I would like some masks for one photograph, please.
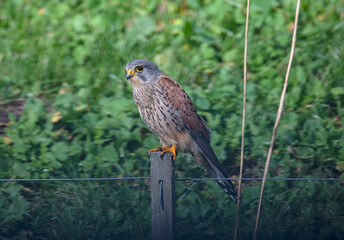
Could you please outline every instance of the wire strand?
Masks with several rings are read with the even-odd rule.
[[[47,179],[0,179],[0,182],[17,182],[34,181],[98,181],[117,180],[126,180],[145,179],[150,179],[150,177],[124,177],[122,178],[65,178]]]
[[[121,178],[67,178],[45,179],[0,179],[0,182],[20,182],[49,181],[104,181],[119,180],[123,180],[150,179],[150,177],[125,177]],[[344,178],[266,178],[266,180],[271,181],[276,181],[274,180],[281,181],[344,181]],[[209,181],[224,180],[239,180],[239,178],[181,178],[179,179],[175,179],[175,181],[206,181],[211,180]],[[242,178],[243,181],[261,181],[264,179],[262,178]]]
[[[344,178],[266,178],[266,180],[270,180],[268,181],[275,180],[294,181],[344,181]],[[239,180],[239,178],[184,178],[182,179],[176,179],[176,181],[194,181],[213,180],[213,181],[220,180]],[[259,181],[263,180],[263,178],[242,178],[243,181]]]

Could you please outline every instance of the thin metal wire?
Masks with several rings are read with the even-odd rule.
[[[160,190],[160,194],[159,205],[163,210],[164,208],[164,203],[163,199],[164,201],[163,196],[163,180],[159,180]]]
[[[295,181],[344,181],[344,178],[266,178],[266,180],[276,180]],[[184,178],[182,179],[176,179],[176,181],[194,181],[213,180],[239,180],[239,178]],[[242,180],[247,181],[260,181],[264,179],[262,178],[242,178]]]
[[[0,179],[0,182],[17,182],[34,181],[95,181],[114,180],[126,180],[145,179],[150,179],[150,177],[124,177],[122,178],[66,178],[48,179]]]
[[[125,180],[146,179],[150,179],[150,177],[125,177],[121,178],[68,178],[46,179],[0,179],[0,182],[20,182],[41,181],[92,181]],[[344,178],[266,178],[266,180],[272,181],[277,180],[277,181],[281,180],[288,181],[344,181]],[[239,180],[239,178],[181,178],[179,179],[175,179],[175,181],[205,181],[212,180],[210,181],[221,180]],[[242,178],[243,181],[259,181],[263,180],[263,178]]]

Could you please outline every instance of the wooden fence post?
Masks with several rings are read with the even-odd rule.
[[[152,240],[175,240],[175,185],[174,172],[175,174],[173,156],[169,153],[165,154],[163,158],[160,157],[160,152],[153,152],[150,154],[151,164],[151,200],[152,218],[151,222],[152,228]]]

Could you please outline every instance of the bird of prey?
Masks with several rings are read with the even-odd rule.
[[[126,77],[132,84],[134,102],[138,107],[141,117],[148,127],[160,140],[162,146],[149,151],[159,151],[163,154],[170,151],[173,155],[174,160],[178,151],[190,153],[195,159],[198,165],[203,165],[214,178],[227,178],[225,171],[215,154],[210,144],[211,139],[210,130],[205,121],[197,112],[189,96],[177,82],[160,72],[159,68],[152,62],[141,59],[130,61],[126,66]],[[220,179],[216,181],[234,201],[237,201],[237,194],[233,185],[230,180],[224,179]]]

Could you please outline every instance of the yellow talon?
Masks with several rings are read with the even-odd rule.
[[[161,153],[161,157],[163,157],[165,153],[168,153],[169,152],[173,154],[173,160],[175,160],[178,152],[177,151],[175,145],[171,145],[173,146],[169,148],[165,146],[160,147],[160,146],[156,148],[149,150],[149,153],[154,152],[160,151]]]
[[[162,150],[162,147],[159,146],[159,147],[149,150],[149,153],[160,151]]]

